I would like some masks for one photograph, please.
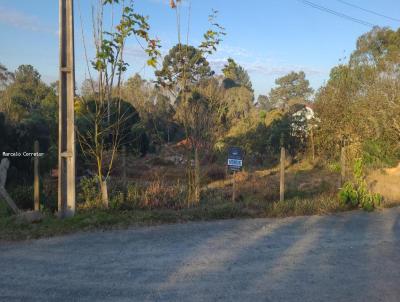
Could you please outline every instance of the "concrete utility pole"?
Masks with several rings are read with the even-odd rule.
[[[74,61],[74,30],[73,7],[73,0],[59,0],[59,9],[60,51],[60,68],[59,91],[59,154],[58,177],[58,209],[60,218],[73,216],[75,212],[75,138],[74,115],[75,76]]]
[[[39,158],[40,157],[36,156],[34,158],[34,209],[35,211],[39,211],[40,209],[40,193],[39,174]],[[39,143],[40,142],[36,141],[34,143],[34,151],[35,153],[39,153]]]

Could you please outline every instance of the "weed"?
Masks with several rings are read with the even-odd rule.
[[[363,159],[356,159],[354,165],[353,173],[354,175],[354,182],[347,182],[339,192],[339,198],[342,203],[346,205],[350,205],[353,207],[360,207],[367,211],[371,211],[380,205],[383,199],[381,195],[376,193],[371,193],[367,188],[367,184],[365,180],[363,163]]]

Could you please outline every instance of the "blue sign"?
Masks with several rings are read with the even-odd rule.
[[[242,168],[243,164],[243,153],[240,147],[230,147],[228,151],[228,167],[233,171],[238,171]]]

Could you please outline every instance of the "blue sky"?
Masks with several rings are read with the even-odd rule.
[[[370,28],[310,7],[297,0],[192,0],[191,17],[190,43],[198,45],[204,32],[208,27],[207,17],[213,8],[219,11],[219,22],[226,28],[227,34],[217,53],[208,58],[217,73],[228,57],[232,57],[249,71],[256,94],[265,94],[273,87],[275,79],[293,70],[304,70],[313,87],[318,88],[328,78],[330,69],[339,63],[340,59],[346,58],[355,48],[356,39]],[[58,0],[0,0],[0,35],[2,43],[0,47],[0,62],[13,71],[19,64],[32,64],[39,70],[44,81],[51,82],[58,78]],[[149,17],[153,36],[157,36],[161,41],[164,53],[177,42],[175,13],[168,6],[168,0],[135,0],[137,11]],[[83,31],[90,50],[91,38],[91,4],[98,0],[75,0],[76,66],[76,73],[78,85],[87,75],[82,42],[80,15],[82,15]],[[383,18],[344,4],[337,0],[309,0],[314,3],[368,22],[381,26],[388,26],[394,29],[400,28],[400,22]],[[126,77],[138,72],[146,78],[152,78],[154,71],[145,65],[145,54],[133,39],[127,46],[127,55],[126,59],[130,66]],[[400,20],[400,0],[345,0],[353,4]],[[182,9],[183,23],[186,23],[188,4]],[[89,57],[94,53],[89,50]]]

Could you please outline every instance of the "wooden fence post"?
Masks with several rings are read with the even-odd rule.
[[[284,201],[285,183],[285,148],[283,147],[281,147],[280,166],[280,201]]]
[[[341,160],[340,158],[341,166],[341,171],[340,186],[344,186],[343,185],[345,181],[346,175],[346,150],[344,145],[342,145],[341,150]]]
[[[39,175],[39,158],[38,156],[34,156],[34,209],[35,211],[39,211],[40,209],[40,196]],[[40,142],[36,141],[34,143],[34,151],[35,153],[39,153],[39,143]]]
[[[232,202],[235,202],[236,198],[236,178],[235,180],[236,176],[236,171],[233,171],[233,175],[232,190]]]
[[[124,145],[122,148],[122,177],[124,186],[128,185],[127,184],[127,177],[126,160],[126,148]]]

